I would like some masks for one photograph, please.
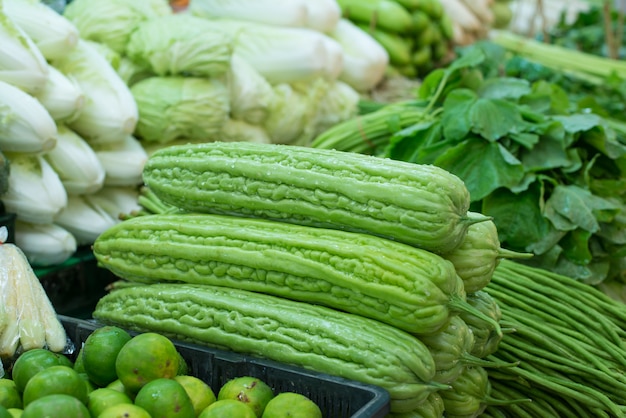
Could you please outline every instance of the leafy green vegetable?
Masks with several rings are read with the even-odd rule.
[[[503,244],[514,250],[534,252],[536,256],[528,263],[570,275],[591,284],[621,275],[620,259],[626,255],[626,238],[617,232],[626,225],[626,202],[622,177],[626,165],[626,131],[613,119],[607,119],[604,114],[580,107],[564,84],[553,82],[555,73],[538,71],[533,77],[525,78],[521,72],[502,71],[507,65],[502,48],[488,42],[482,42],[459,50],[459,58],[448,67],[433,72],[425,78],[419,93],[421,99],[428,99],[431,118],[393,134],[382,155],[391,158],[440,166],[462,178],[470,191],[473,209],[494,217]]]

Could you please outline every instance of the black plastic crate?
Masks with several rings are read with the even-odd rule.
[[[249,376],[259,378],[268,384],[276,393],[288,391],[300,393],[310,398],[320,407],[325,418],[385,418],[389,412],[390,397],[387,391],[379,387],[312,371],[268,360],[179,341],[174,341],[177,348],[189,366],[189,374],[198,377],[204,381],[217,393],[223,384],[234,377]],[[82,319],[59,315],[70,339],[74,344],[77,352],[91,332],[104,325],[94,320]]]
[[[63,264],[47,267],[35,267],[34,272],[38,277],[57,313],[63,315],[81,318],[91,318],[91,314],[98,300],[107,293],[106,288],[109,284],[120,279],[108,270],[97,266],[97,262],[91,248],[87,247],[80,248],[67,260]]]

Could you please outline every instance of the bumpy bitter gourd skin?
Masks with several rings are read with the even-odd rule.
[[[185,213],[149,215],[128,219],[110,228],[94,241],[93,251],[100,265],[122,278],[133,281],[149,283],[169,281],[226,286],[275,295],[291,299],[324,305],[379,320],[415,334],[434,333],[446,324],[451,313],[449,303],[453,298],[462,302],[465,297],[463,286],[451,263],[436,254],[407,245],[370,235],[296,225],[268,220],[222,215]]]
[[[481,214],[469,213],[470,196],[465,184],[456,176],[436,166],[415,164],[355,153],[273,144],[215,142],[166,147],[152,154],[144,167],[144,183],[163,201],[189,211],[257,217],[298,224],[361,232],[381,236],[439,253],[445,253],[457,247],[465,235],[469,225],[489,219]]]
[[[390,393],[391,409],[399,412],[411,410],[425,400],[431,392],[438,390],[439,386],[430,382],[435,372],[434,362],[428,350],[417,338],[394,327],[369,319],[320,306],[242,290],[205,285],[171,284],[134,285],[113,291],[100,299],[93,313],[93,317],[105,323],[115,324],[138,332],[155,331],[172,338],[258,356],[383,387]]]
[[[485,402],[490,395],[491,391],[491,386],[486,369],[479,366],[467,366],[455,381],[451,383],[451,390],[442,391],[440,392],[443,399],[444,406],[446,413],[446,417],[455,418],[478,417],[484,411],[487,406]]]
[[[444,417],[444,406],[443,399],[438,391],[429,394],[428,398],[425,401],[412,411],[403,413],[392,413],[387,416],[387,418],[440,418]]]
[[[497,350],[499,344],[502,339],[502,335],[498,334],[493,327],[482,319],[475,316],[470,313],[462,312],[459,315],[472,331],[474,338],[474,344],[470,353],[476,357],[483,358],[493,353]],[[484,314],[498,322],[502,319],[502,313],[497,302],[488,292],[483,290],[466,295],[467,302]]]
[[[466,293],[473,293],[481,290],[488,285],[501,259],[527,258],[531,257],[532,253],[521,253],[501,248],[496,224],[491,220],[473,224],[468,227],[467,233],[457,248],[443,256],[453,263],[457,272],[463,281]]]
[[[472,332],[466,323],[458,315],[454,315],[450,319],[449,323],[437,333],[427,336],[420,337],[420,339],[429,349],[435,362],[436,370],[436,376],[432,379],[440,383],[448,384],[456,379],[462,372],[465,365],[463,361],[463,356],[471,352],[474,345],[474,337]]]

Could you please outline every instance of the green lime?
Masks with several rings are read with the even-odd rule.
[[[175,376],[174,380],[181,384],[190,398],[196,414],[197,415],[209,405],[216,401],[216,396],[210,386],[202,380],[194,376],[186,375]]]
[[[274,396],[273,390],[264,382],[258,378],[247,376],[242,376],[230,380],[221,387],[217,396],[217,400],[231,399],[239,401],[248,405],[254,412],[257,417],[261,417],[267,404]]]
[[[25,408],[32,402],[40,398],[53,394],[63,394],[71,396],[86,404],[88,399],[87,387],[84,380],[80,376],[80,375],[71,368],[66,366],[51,366],[35,374],[28,382],[24,390],[22,400]]]
[[[125,403],[126,404],[131,404],[134,402],[125,393],[109,388],[98,388],[89,393],[87,405],[89,411],[93,417],[97,417],[106,409],[112,406]]]
[[[87,389],[87,393],[89,393],[94,390],[96,389],[96,387],[93,383],[89,378],[89,377],[86,373],[82,372],[79,372],[78,374],[85,383]]]
[[[177,373],[177,375],[188,375],[189,373],[189,367],[187,362],[183,356],[179,353],[179,367]]]
[[[123,329],[115,326],[104,326],[93,331],[87,338],[82,348],[82,366],[92,382],[96,385],[102,387],[107,385],[117,379],[115,367],[116,360],[119,352],[124,345],[131,340],[131,335]]]
[[[12,385],[4,384],[0,386],[0,405],[7,409],[12,408],[22,408],[22,402],[21,395],[14,384]]]
[[[8,411],[10,414],[12,418],[19,418],[22,416],[23,412],[23,410],[19,408],[9,408]]]
[[[86,406],[78,399],[69,395],[63,394],[51,394],[35,400],[27,405],[22,412],[21,418],[54,418],[58,417],[69,418],[91,418],[90,414]]]
[[[322,418],[322,413],[318,405],[304,395],[292,392],[282,392],[277,395],[268,403],[262,416],[264,418]]]
[[[9,387],[16,388],[15,382],[11,379],[7,378],[0,378],[0,387]]]
[[[115,366],[115,370],[118,377],[127,389],[133,392],[138,392],[146,383],[159,378],[173,378],[178,374],[180,357],[174,343],[165,336],[149,332],[136,335],[122,347],[118,354]]]
[[[150,414],[145,410],[137,405],[131,404],[119,404],[110,407],[104,410],[101,414],[96,417],[100,418],[152,418]]]
[[[11,414],[5,406],[0,405],[0,418],[12,418],[12,416]]]
[[[116,390],[125,394],[133,400],[136,394],[136,393],[132,392],[126,388],[122,382],[118,379],[115,380],[105,387]]]
[[[74,364],[72,360],[68,357],[60,353],[54,353],[58,360],[59,364],[59,365],[63,365],[72,368],[74,367]]]
[[[46,349],[32,349],[21,354],[14,363],[12,371],[12,378],[19,392],[23,392],[29,379],[40,371],[48,367],[61,365],[61,361],[63,361],[60,356]]]
[[[196,414],[191,400],[187,394],[183,386],[172,378],[159,378],[150,381],[143,386],[137,393],[134,403],[147,411],[152,417],[169,418],[195,418]]]
[[[85,368],[84,370],[83,355],[83,347],[81,347],[78,352],[75,359],[73,369],[79,373],[86,373]]]
[[[201,412],[198,418],[231,418],[235,417],[240,418],[256,418],[255,412],[246,404],[232,399],[226,399],[222,400],[219,400],[211,404]]]

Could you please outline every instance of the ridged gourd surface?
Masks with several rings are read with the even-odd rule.
[[[434,333],[445,324],[450,314],[448,303],[453,296],[465,299],[463,284],[452,263],[433,253],[400,243],[365,234],[295,225],[267,220],[220,215],[190,213],[179,215],[170,214],[142,216],[127,220],[108,229],[94,242],[93,251],[99,263],[120,277],[132,281],[148,283],[170,281],[227,286],[261,292],[325,305],[380,320],[416,334]]]
[[[441,253],[449,251],[459,244],[469,225],[477,221],[467,217],[470,201],[469,193],[462,180],[446,171],[433,165],[420,165],[355,153],[272,144],[234,143],[217,142],[167,147],[152,154],[144,168],[144,183],[164,201],[190,211],[231,214],[274,219],[293,223],[365,232],[389,238]]]
[[[122,288],[105,295],[98,303],[92,315],[98,320],[138,331],[154,331],[178,339],[263,357],[359,381],[378,385],[388,390],[392,401],[392,410],[408,411],[423,402],[431,392],[438,390],[439,386],[430,382],[435,373],[435,364],[426,346],[409,334],[380,322],[319,306],[241,290],[202,285],[174,284],[153,284]]]

